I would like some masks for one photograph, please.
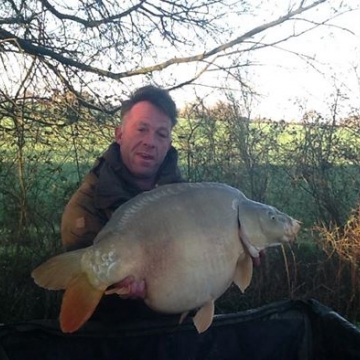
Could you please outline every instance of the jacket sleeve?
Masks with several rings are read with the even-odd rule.
[[[101,213],[94,205],[94,187],[97,179],[93,173],[89,173],[80,187],[74,194],[66,206],[62,216],[61,225],[61,241],[66,251],[82,248],[92,245],[96,236],[106,223],[108,219],[106,215]]]

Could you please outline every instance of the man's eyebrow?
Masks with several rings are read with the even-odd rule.
[[[149,126],[149,125],[146,121],[140,120],[135,122],[132,124],[135,126]]]
[[[171,133],[171,129],[170,131],[167,127],[163,127],[163,126],[159,128],[155,131],[163,132],[161,131],[165,131],[168,135]]]
[[[151,124],[145,120],[138,120],[135,124],[134,122],[134,126],[139,126],[152,127],[152,124]],[[171,132],[171,128],[170,130],[165,126],[161,126],[157,128],[154,129],[157,131],[166,131],[169,135]]]

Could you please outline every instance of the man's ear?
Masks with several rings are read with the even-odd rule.
[[[115,140],[119,146],[120,144],[121,146],[121,141],[123,133],[122,126],[120,125],[115,128]]]

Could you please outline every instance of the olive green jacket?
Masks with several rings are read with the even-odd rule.
[[[92,244],[95,237],[107,222],[116,208],[143,191],[138,186],[134,184],[132,175],[123,164],[120,154],[120,148],[118,144],[114,142],[110,146],[106,152],[98,159],[94,166],[87,175],[80,187],[74,194],[66,206],[62,217],[61,228],[61,235],[62,243],[66,250],[73,250],[89,246]],[[162,165],[159,170],[156,185],[160,185],[172,183],[181,182],[182,180],[177,163],[177,151],[172,147],[168,152]]]

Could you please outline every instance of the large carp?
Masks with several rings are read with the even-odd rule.
[[[63,332],[73,332],[82,326],[90,317],[104,294],[115,292],[122,296],[140,291],[146,304],[155,311],[166,313],[177,313],[185,315],[189,310],[199,309],[193,319],[198,332],[204,332],[211,324],[214,312],[214,303],[233,282],[244,292],[252,277],[253,258],[258,258],[261,250],[268,246],[292,241],[300,227],[298,221],[270,206],[250,200],[240,191],[225,184],[211,183],[181,183],[162,186],[139,195],[118,208],[90,247],[55,256],[34,270],[32,276],[38,285],[51,290],[66,289],[61,305],[60,324]]]

